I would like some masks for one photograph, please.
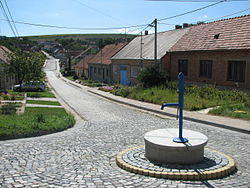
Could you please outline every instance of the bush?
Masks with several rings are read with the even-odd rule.
[[[138,76],[137,79],[142,83],[143,87],[147,87],[145,88],[151,87],[158,86],[166,83],[166,78],[162,72],[160,72],[160,69],[158,65],[152,65],[154,66],[149,66],[144,69]]]
[[[76,80],[80,78],[75,74],[74,73],[73,79]]]
[[[16,112],[16,107],[17,107],[15,103],[9,103],[7,104],[2,106],[1,110],[1,114],[10,115],[17,113]]]
[[[250,100],[249,100],[244,103],[245,106],[250,108]]]
[[[45,118],[44,114],[37,114],[36,117],[36,121],[39,123],[45,123]]]
[[[109,86],[103,86],[99,88],[98,89],[105,92],[111,92],[113,89],[113,87]]]
[[[127,97],[131,92],[131,88],[124,86],[115,86],[111,92],[112,94],[124,97]]]

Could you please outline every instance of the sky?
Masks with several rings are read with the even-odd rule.
[[[51,25],[56,26],[65,27],[82,28],[80,29],[51,28],[28,25],[17,23],[15,25],[18,32],[18,36],[45,35],[58,34],[74,34],[97,33],[119,33],[138,34],[149,24],[155,19],[159,20],[180,14],[215,3],[216,0],[208,2],[189,2],[193,0],[186,2],[181,2],[177,0],[171,2],[167,1],[130,0],[5,0],[11,13],[12,17],[15,22],[23,22],[35,24]],[[158,21],[157,30],[160,32],[174,29],[176,24],[191,23],[195,23],[221,17],[245,10],[246,11],[220,19],[222,19],[250,14],[250,1],[247,0],[243,1],[235,0],[233,1],[223,2],[205,9],[199,11],[174,18],[160,21]],[[2,9],[0,9],[0,35],[12,37],[14,35],[3,13]],[[87,28],[111,28],[106,30],[83,30]],[[136,25],[145,25],[143,26],[124,29],[126,27],[133,26]],[[149,27],[146,29],[153,33],[154,27]],[[4,5],[4,0],[0,0],[1,1]]]

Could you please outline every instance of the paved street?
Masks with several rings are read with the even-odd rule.
[[[46,68],[49,81],[56,91],[84,120],[79,120],[75,126],[65,131],[54,134],[39,137],[6,141],[0,141],[0,187],[110,187],[249,187],[250,183],[250,135],[210,126],[186,121],[184,123],[185,128],[201,132],[209,137],[209,141],[207,147],[223,152],[231,156],[236,160],[238,169],[237,173],[228,177],[219,180],[199,181],[175,181],[148,177],[127,172],[116,166],[115,161],[115,155],[123,149],[144,144],[143,135],[148,131],[160,128],[164,128],[177,127],[177,121],[164,119],[159,117],[131,109],[125,106],[114,103],[92,94],[83,89],[67,84],[56,76],[54,70],[56,67],[55,62],[52,60],[47,63]]]

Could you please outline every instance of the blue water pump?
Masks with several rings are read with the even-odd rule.
[[[184,143],[188,142],[188,140],[187,138],[183,138],[182,134],[183,130],[183,116],[184,98],[184,75],[181,71],[178,76],[178,103],[170,103],[162,104],[161,108],[163,111],[164,107],[169,107],[176,106],[178,107],[177,116],[177,120],[179,117],[179,137],[174,138],[173,141],[179,143]]]

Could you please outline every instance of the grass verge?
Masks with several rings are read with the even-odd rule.
[[[78,82],[79,83],[86,86],[91,87],[97,87],[106,86],[107,84],[100,82],[91,80],[87,80],[79,78],[78,80],[77,78]],[[75,80],[72,76],[68,76],[64,77],[72,81],[76,81]]]
[[[250,107],[247,106],[241,103],[240,104],[226,105],[220,107],[215,109],[210,110],[209,113],[210,114],[225,116],[230,117],[243,119],[248,120],[250,120]]]
[[[44,98],[42,97],[49,98],[55,98],[55,95],[51,92],[49,88],[48,87],[45,91],[37,92],[15,92],[11,90],[8,90],[8,93],[17,95],[27,93],[27,97],[38,98]]]
[[[220,90],[213,87],[206,87],[190,86],[185,88],[184,104],[184,108],[187,110],[194,111],[208,108],[218,106],[234,104],[242,103],[243,104],[250,99],[249,95],[243,92],[234,90],[230,91],[231,90]],[[155,87],[151,88],[131,87],[117,86],[110,92],[114,94],[138,100],[157,104],[170,103],[174,103],[178,102],[177,84],[171,83],[166,87]]]
[[[61,106],[61,104],[59,102],[55,101],[49,101],[35,100],[26,100],[28,101],[25,103],[29,104],[35,104],[48,105],[52,105]]]
[[[0,140],[3,140],[21,138],[37,136],[58,132],[66,129],[72,127],[75,123],[74,117],[66,112],[64,109],[58,108],[28,108],[27,106],[25,113],[22,115],[0,115]]]

